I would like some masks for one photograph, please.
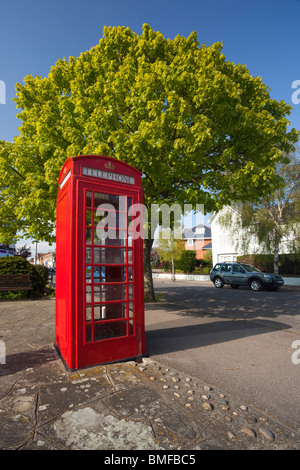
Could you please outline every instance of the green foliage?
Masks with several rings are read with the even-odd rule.
[[[223,215],[219,217],[219,222],[230,234],[236,241],[236,249],[244,253],[249,252],[249,249],[261,253],[271,253],[273,257],[274,269],[276,273],[278,266],[278,256],[280,251],[298,252],[300,247],[300,165],[299,148],[298,151],[289,156],[290,163],[278,165],[276,169],[277,174],[283,176],[283,181],[280,187],[275,190],[273,194],[261,198],[257,203],[243,202],[233,206],[233,210],[229,210]],[[254,241],[257,245],[254,249],[252,244]],[[282,248],[284,242],[284,251]]]
[[[32,280],[34,287],[38,292],[42,292],[46,285],[47,285],[49,276],[49,270],[46,266],[42,265],[30,265],[33,267],[32,276]]]
[[[0,273],[3,274],[25,274],[30,273],[30,264],[25,258],[21,257],[1,257],[0,260]]]
[[[170,263],[177,260],[181,257],[185,250],[184,246],[184,242],[181,240],[177,240],[172,237],[169,239],[164,239],[160,238],[158,244],[158,249],[157,247],[158,254],[161,260],[165,262]]]
[[[203,269],[203,273],[205,274],[209,274],[211,269],[212,268],[206,267],[204,268]]]
[[[254,266],[261,271],[270,273],[274,271],[273,264],[273,255],[256,254],[254,255],[249,255],[241,256],[237,257],[237,261],[241,263],[246,263],[250,264]],[[300,256],[299,252],[294,254],[279,254],[279,270],[281,275],[300,275]]]
[[[197,265],[196,255],[194,250],[185,250],[181,255],[181,256],[175,263],[176,269],[178,269],[184,272],[185,273],[192,273],[196,267]]]
[[[23,236],[54,242],[57,183],[60,170],[67,157],[88,154],[102,154],[127,162],[143,172],[144,199],[147,206],[154,203],[204,204],[207,213],[231,202],[241,200],[255,200],[263,194],[272,192],[279,179],[274,177],[274,167],[283,159],[282,152],[288,152],[298,137],[295,130],[288,130],[289,123],[286,117],[292,108],[283,101],[278,102],[270,98],[269,90],[259,77],[253,78],[245,66],[227,61],[222,53],[221,42],[211,46],[199,45],[196,32],[192,32],[188,38],[177,36],[172,40],[153,30],[146,23],[141,36],[124,27],[106,27],[98,45],[76,58],[59,59],[46,77],[27,75],[23,84],[16,84],[17,95],[15,101],[20,111],[18,116],[22,123],[19,129],[20,133],[12,143],[0,141],[0,240],[10,242],[18,231],[23,230]]]
[[[41,265],[33,265],[26,260],[25,258],[21,257],[4,257],[0,259],[0,274],[29,274],[32,283],[34,296],[41,296],[46,285],[48,281],[48,267]],[[14,294],[10,293],[9,298],[17,297]],[[25,293],[20,293],[23,298]]]
[[[213,266],[212,250],[209,250],[205,252],[202,259],[198,260],[199,265],[203,267],[203,268],[207,268],[211,269]]]

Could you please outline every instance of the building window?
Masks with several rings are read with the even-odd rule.
[[[231,255],[219,255],[219,260],[217,261],[222,262],[230,261],[235,262],[236,262],[237,258],[237,255],[233,255],[235,254]]]
[[[194,247],[194,240],[192,239],[187,239],[187,246],[190,247]]]

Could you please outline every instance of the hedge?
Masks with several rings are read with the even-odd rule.
[[[187,250],[182,253],[182,254],[179,260],[175,262],[175,267],[185,273],[192,273],[196,267],[197,266],[197,262],[195,252],[194,250]]]
[[[41,296],[43,293],[43,291],[48,282],[49,271],[47,267],[42,265],[33,265],[24,258],[17,256],[15,257],[4,257],[0,258],[0,274],[27,274],[29,273],[32,284],[34,296]]]
[[[254,266],[258,269],[264,272],[274,272],[274,268],[273,263],[274,255],[254,254],[256,255],[246,255],[237,257],[237,262],[246,263],[250,264]],[[300,253],[293,254],[279,254],[279,273],[283,275],[300,275]]]

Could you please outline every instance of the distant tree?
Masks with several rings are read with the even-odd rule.
[[[207,250],[204,254],[202,259],[203,261],[203,267],[213,268],[213,263],[212,250]]]
[[[277,167],[277,172],[282,178],[282,184],[273,194],[268,197],[262,197],[259,202],[255,203],[246,202],[233,206],[236,210],[235,216],[232,211],[228,211],[223,217],[220,217],[220,222],[231,234],[236,240],[237,245],[246,253],[249,249],[251,243],[256,239],[258,247],[257,252],[269,253],[273,255],[273,260],[274,272],[278,273],[279,269],[278,265],[280,245],[284,241],[290,252],[295,252],[299,251],[300,245],[300,161],[299,151],[289,156],[290,163],[286,164],[282,164]],[[241,234],[237,239],[236,233]]]
[[[180,257],[179,258],[176,263],[176,267],[181,270],[185,273],[189,273],[193,272],[197,265],[197,263],[196,254],[194,250],[186,250],[182,252]]]
[[[17,248],[16,252],[17,256],[20,256],[26,259],[30,257],[31,255],[31,250],[29,247],[28,249],[26,243],[24,246]]]
[[[172,235],[168,238],[164,238],[160,237],[158,244],[158,248],[157,248],[159,256],[162,261],[166,261],[171,263],[172,271],[172,275],[171,280],[175,282],[175,263],[180,259],[182,255],[185,251],[184,242],[183,240],[174,239]]]

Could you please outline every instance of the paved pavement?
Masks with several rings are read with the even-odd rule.
[[[295,349],[300,339],[300,287],[285,287],[277,292],[254,292],[248,289],[215,288],[212,283],[180,282],[159,282],[155,280],[155,290],[160,295],[164,305],[164,315],[160,311],[160,304],[148,306],[148,312],[146,316],[147,336],[147,349],[152,358],[190,374],[233,394],[297,430],[300,428],[300,364],[292,363],[292,358],[300,360],[300,345]]]
[[[198,458],[199,450],[231,449],[236,450],[261,449],[300,450],[300,433],[294,430],[235,397],[203,382],[200,379],[169,367],[148,357],[139,364],[133,361],[97,366],[73,372],[67,372],[53,347],[55,301],[49,299],[38,300],[6,301],[0,303],[0,347],[6,348],[6,364],[0,363],[0,448],[10,450],[24,449],[37,450],[105,450],[105,458],[112,459],[124,458],[109,451],[123,451],[128,459],[125,463],[135,466],[144,462],[143,453],[134,453],[138,450],[157,451],[169,451],[173,454],[189,455],[189,463],[193,463],[193,454]],[[160,303],[160,315],[164,315],[164,304]],[[146,308],[146,315],[151,314],[151,303]]]

